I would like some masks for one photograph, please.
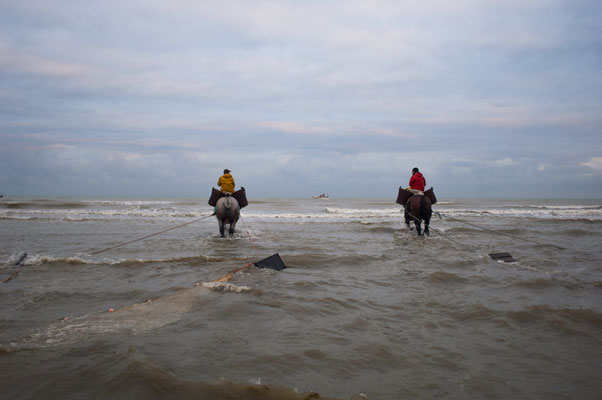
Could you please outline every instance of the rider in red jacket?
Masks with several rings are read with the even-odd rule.
[[[423,192],[425,188],[426,184],[426,181],[424,177],[419,171],[419,170],[416,166],[412,171],[412,175],[409,182],[410,189],[419,190],[417,191]]]

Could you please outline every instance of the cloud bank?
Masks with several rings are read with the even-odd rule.
[[[300,3],[292,1],[108,1],[96,4],[76,1],[0,2],[0,193],[30,195],[74,195],[207,196],[224,168],[231,169],[238,183],[254,196],[307,196],[325,192],[338,197],[395,197],[398,186],[407,186],[411,168],[418,166],[440,197],[602,197],[602,89],[599,22],[602,18],[602,5],[597,1],[414,1],[309,1]]]

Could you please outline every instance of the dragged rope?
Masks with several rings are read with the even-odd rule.
[[[215,280],[211,281],[212,282],[224,282],[228,281],[233,278],[233,275],[238,272],[249,268],[256,263],[253,261],[245,266],[234,270],[227,274]],[[249,238],[257,256],[260,257],[256,246],[255,245],[251,235],[242,217],[242,215],[239,215],[241,221],[242,221]]]
[[[430,230],[433,230],[440,235],[445,238],[449,240],[455,244],[460,246],[464,246],[464,245],[450,238],[441,232],[434,228],[430,227],[430,223],[428,226],[429,226]],[[406,211],[410,217],[419,222],[422,220],[416,217],[410,212],[406,210]],[[438,214],[440,218],[441,216],[437,213],[435,214]],[[427,226],[426,224],[425,222],[425,226]]]
[[[490,232],[520,240],[540,245],[548,246],[552,246],[556,247],[560,249],[564,249],[566,248],[553,244],[549,244],[536,241],[523,238],[518,236],[505,233],[486,228],[461,220],[454,218],[438,212],[434,212],[441,217],[442,215],[446,218],[455,221],[480,229]]]
[[[137,239],[124,243],[113,246],[94,252],[89,254],[94,255],[113,249],[127,245],[132,243],[152,237],[172,230],[200,221],[213,216],[213,214],[206,216],[196,220],[192,221],[173,227],[169,228],[165,230],[148,235],[141,238]]]
[[[434,228],[429,228],[434,231],[438,234],[447,239],[455,244],[459,246],[466,246],[450,238],[449,237],[438,230]]]
[[[6,283],[18,275],[21,271],[25,265],[23,262],[27,256],[27,253],[23,253],[15,265],[20,267],[19,268],[13,274],[2,282]]]
[[[233,275],[238,272],[249,268],[253,265],[254,265],[254,261],[245,266],[234,270],[220,278],[216,279],[210,282],[224,282],[228,281],[233,278]]]
[[[251,235],[242,217],[242,215],[240,215],[240,218],[244,225],[247,233],[255,251],[258,257],[260,257],[260,256],[256,247],[254,243]]]

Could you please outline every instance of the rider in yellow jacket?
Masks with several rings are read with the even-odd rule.
[[[221,176],[218,181],[217,184],[219,186],[222,193],[234,193],[235,183],[234,179],[230,173],[231,171],[228,169],[224,169],[224,175]]]

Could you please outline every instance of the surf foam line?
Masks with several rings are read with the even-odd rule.
[[[131,241],[113,246],[94,252],[89,253],[92,255],[96,255],[106,251],[120,247],[142,240],[164,233],[178,228],[192,224],[213,216],[213,214],[206,216],[177,226],[166,229],[165,230],[148,235]]]

